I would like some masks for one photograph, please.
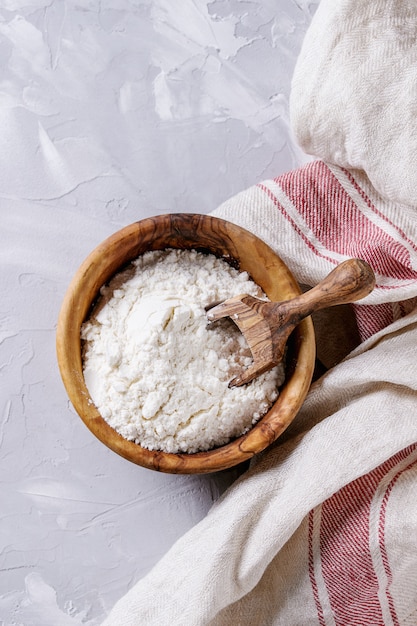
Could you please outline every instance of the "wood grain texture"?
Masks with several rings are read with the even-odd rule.
[[[99,294],[100,287],[138,256],[148,250],[158,250],[168,248],[193,249],[211,253],[224,258],[242,271],[247,271],[272,301],[288,300],[302,293],[290,271],[280,258],[262,241],[244,229],[224,220],[210,216],[197,214],[167,214],[146,219],[132,224],[115,233],[92,251],[76,273],[68,288],[59,315],[56,338],[57,356],[60,372],[70,400],[80,417],[97,438],[122,457],[147,468],[170,473],[207,473],[229,468],[247,460],[273,443],[294,419],[308,391],[313,373],[315,358],[315,341],[311,318],[304,319],[291,335],[288,345],[286,379],[277,400],[268,412],[248,433],[224,446],[205,452],[190,454],[178,454],[150,451],[123,438],[105,422],[92,402],[83,377],[80,330]]]
[[[325,308],[354,302],[368,295],[375,287],[375,275],[369,264],[360,259],[352,258],[341,263],[312,289],[292,299],[277,303],[264,301],[246,294],[233,297],[224,301],[208,311],[207,316],[209,320],[215,321],[226,316],[230,317],[243,333],[252,353],[253,364],[230,382],[230,386],[242,386],[272,368],[283,360],[288,337],[295,327],[306,317]]]

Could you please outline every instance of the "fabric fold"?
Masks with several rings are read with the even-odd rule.
[[[417,152],[417,129],[415,123],[417,112],[416,87],[417,57],[417,4],[412,0],[322,0],[304,39],[293,77],[290,98],[291,124],[299,144],[307,153],[346,168],[364,171],[375,189],[387,200],[415,207],[416,171],[414,165]]]
[[[304,42],[294,75],[291,98],[291,122],[302,149],[317,158],[303,167],[251,187],[222,204],[213,214],[249,229],[276,250],[301,284],[313,287],[339,263],[352,256],[363,258],[375,269],[376,290],[352,308],[361,343],[346,356],[329,357],[330,368],[312,387],[295,421],[271,448],[264,452],[212,508],[207,516],[176,543],[163,559],[116,604],[102,626],[354,626],[358,624],[414,626],[417,622],[417,509],[417,360],[417,210],[415,196],[417,147],[415,81],[417,74],[417,7],[413,0],[322,0]],[[320,334],[320,342],[337,342],[330,327]],[[346,319],[336,312],[334,324],[343,327]]]
[[[182,624],[228,626],[233,615],[234,623],[250,626],[257,621],[246,600],[244,614],[238,605],[241,598],[252,593],[270,568],[274,559],[297,532],[310,512],[333,496],[341,487],[369,473],[388,459],[417,441],[417,421],[414,414],[417,401],[417,365],[413,364],[413,343],[417,341],[417,313],[413,313],[361,345],[355,352],[313,385],[306,402],[285,441],[275,446],[261,457],[252,469],[239,479],[213,507],[206,518],[179,540],[157,566],[116,605],[105,624],[148,625]],[[272,624],[307,623],[297,599],[299,593],[308,597],[314,607],[313,596],[297,586],[285,590],[292,597],[287,613],[281,606],[278,615],[270,614],[267,622]],[[309,586],[304,569],[305,553],[299,564],[300,581]],[[412,597],[417,607],[417,584]],[[272,597],[275,588],[270,586]]]

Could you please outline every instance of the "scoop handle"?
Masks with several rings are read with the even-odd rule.
[[[303,294],[285,303],[288,307],[288,313],[297,311],[297,316],[301,319],[321,309],[337,305],[352,303],[368,295],[373,289],[375,285],[375,275],[368,263],[361,259],[355,258],[351,258],[341,263],[334,269],[319,283],[314,287]]]

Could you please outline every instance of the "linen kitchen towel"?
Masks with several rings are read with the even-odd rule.
[[[354,307],[358,329],[358,345],[314,383],[297,418],[275,445],[256,459],[250,469],[230,487],[205,518],[178,541],[150,573],[121,598],[105,621],[105,626],[317,626],[417,625],[417,208],[416,204],[417,174],[417,3],[407,0],[322,0],[307,34],[294,74],[291,104],[292,126],[303,149],[318,158],[300,169],[256,185],[224,203],[213,213],[247,228],[273,246],[303,284],[313,286],[341,261],[352,256],[365,258],[375,270],[377,285],[373,293]]]

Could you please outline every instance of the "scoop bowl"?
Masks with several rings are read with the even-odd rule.
[[[82,264],[74,276],[65,295],[59,315],[56,336],[57,358],[61,376],[70,400],[83,422],[102,443],[125,459],[149,469],[170,473],[186,474],[215,472],[235,466],[248,460],[271,445],[285,430],[297,415],[310,386],[315,364],[315,338],[311,318],[304,319],[291,334],[287,348],[285,381],[275,402],[264,416],[247,433],[225,445],[207,451],[190,454],[152,451],[122,437],[103,419],[90,397],[83,375],[81,329],[99,295],[100,288],[138,256],[150,250],[177,249],[192,249],[221,257],[240,270],[248,272],[251,277],[263,290],[271,301],[287,300],[298,296],[302,291],[287,266],[273,250],[253,234],[230,222],[211,216],[187,213],[173,213],[148,218],[134,223],[118,231],[96,247]]]

